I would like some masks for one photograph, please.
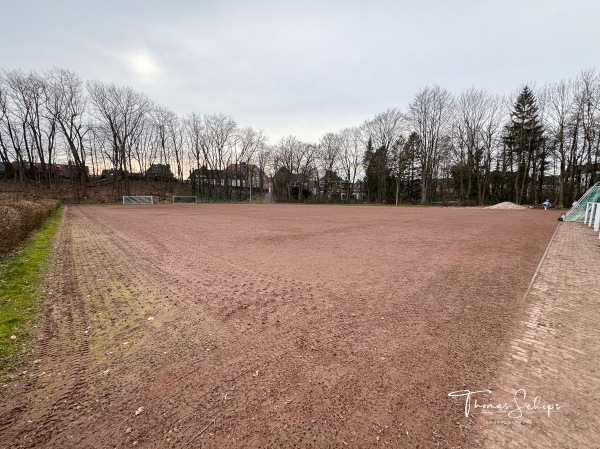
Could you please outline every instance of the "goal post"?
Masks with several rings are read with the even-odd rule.
[[[154,204],[154,201],[153,196],[123,196],[123,204]]]
[[[197,203],[197,199],[196,196],[173,196],[172,199],[172,203],[175,204],[193,204]]]

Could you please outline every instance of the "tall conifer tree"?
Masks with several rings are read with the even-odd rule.
[[[526,200],[537,201],[536,194],[536,180],[543,179],[543,173],[545,169],[545,160],[543,130],[535,97],[530,88],[526,85],[517,98],[511,113],[511,119],[505,128],[504,141],[512,156],[514,175],[515,202],[522,205]]]

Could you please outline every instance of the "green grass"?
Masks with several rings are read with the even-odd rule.
[[[45,294],[42,290],[42,283],[48,267],[52,240],[62,216],[62,206],[41,228],[34,232],[24,244],[16,251],[0,259],[0,382],[6,379],[14,369],[26,361],[33,353],[34,346],[33,337],[34,330],[41,320],[42,300]]]

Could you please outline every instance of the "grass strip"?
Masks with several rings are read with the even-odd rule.
[[[18,250],[5,256],[0,259],[0,382],[6,380],[14,369],[25,362],[33,353],[34,349],[33,332],[41,319],[42,303],[45,293],[42,289],[43,280],[48,268],[50,258],[52,239],[59,225],[63,211],[62,205],[55,214],[40,228],[32,233],[28,239]]]

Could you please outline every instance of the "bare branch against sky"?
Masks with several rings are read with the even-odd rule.
[[[513,93],[526,83],[546,83],[576,76],[581,70],[598,65],[600,54],[600,2],[589,0],[475,0],[385,1],[285,1],[200,1],[110,0],[98,2],[32,0],[25,2],[12,1],[2,7],[1,68],[43,71],[56,67],[72,70],[85,80],[97,80],[129,86],[180,115],[194,112],[230,114],[238,123],[264,130],[272,143],[290,133],[305,141],[317,142],[323,134],[356,125],[376,114],[394,107],[404,109],[421,88],[435,84],[456,93],[475,86],[500,95]]]

